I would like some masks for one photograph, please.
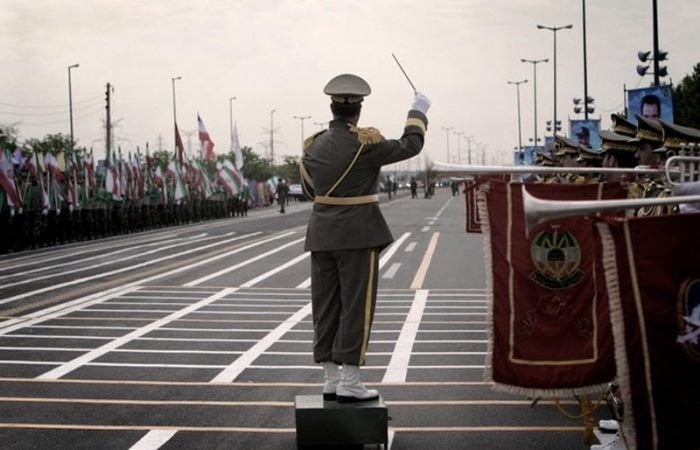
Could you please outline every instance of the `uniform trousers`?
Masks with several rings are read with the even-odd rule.
[[[379,249],[373,248],[332,251],[311,251],[312,309],[314,332],[313,352],[316,363],[329,362],[361,366],[365,364],[365,356],[375,309],[377,288],[378,262]]]

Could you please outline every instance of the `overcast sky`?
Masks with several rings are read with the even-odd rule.
[[[390,55],[395,52],[417,88],[433,101],[425,150],[431,159],[445,161],[447,150],[445,127],[452,127],[448,142],[453,158],[460,146],[466,160],[467,135],[486,148],[488,163],[506,159],[518,142],[516,92],[507,80],[530,79],[521,89],[523,139],[534,135],[532,65],[519,62],[521,58],[550,58],[550,63],[537,66],[539,136],[553,111],[553,33],[536,29],[538,23],[551,26],[573,24],[575,28],[558,32],[558,115],[561,120],[572,116],[572,97],[583,95],[582,0],[359,0],[349,1],[323,0],[143,0],[0,0],[0,123],[18,123],[21,139],[59,132],[69,134],[68,97],[68,65],[80,63],[72,72],[75,135],[79,145],[93,146],[97,154],[104,154],[104,94],[106,82],[114,84],[113,117],[116,135],[124,152],[146,144],[157,149],[159,135],[165,148],[173,149],[172,77],[182,76],[176,83],[178,125],[182,131],[197,130],[196,114],[200,113],[220,153],[229,149],[229,98],[234,96],[233,113],[242,143],[265,155],[269,150],[271,109],[274,121],[276,157],[300,153],[301,123],[292,116],[313,116],[303,124],[307,135],[329,120],[328,98],[321,92],[327,80],[340,73],[351,72],[366,78],[373,91],[364,104],[360,125],[378,127],[386,137],[399,137],[413,93]],[[649,85],[651,77],[640,78],[635,71],[637,51],[652,48],[652,0],[587,0],[589,95],[593,96],[604,128],[608,126],[610,113],[623,109],[623,88]],[[698,0],[659,0],[660,44],[669,53],[668,70],[673,81],[680,81],[699,60],[697,26],[700,21],[700,6]],[[192,148],[200,147],[194,134]]]

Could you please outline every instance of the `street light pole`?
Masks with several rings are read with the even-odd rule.
[[[583,55],[584,77],[584,119],[588,121],[588,87],[587,64],[587,46],[586,23],[586,0],[582,0],[582,11],[583,41]]]
[[[524,157],[523,153],[522,142],[521,119],[520,89],[519,88],[521,84],[529,82],[525,79],[520,81],[508,81],[507,83],[510,85],[515,85],[517,94],[517,104],[518,126],[518,145],[519,157],[522,162]]]
[[[276,111],[276,109],[272,109],[270,113],[270,149],[271,163],[274,167],[274,128],[273,115]]]
[[[453,132],[457,137],[458,146],[457,163],[461,163],[461,138],[464,133],[464,131],[457,132],[455,131]]]
[[[80,67],[78,63],[68,66],[68,73],[69,95],[69,107],[70,129],[70,136],[71,150],[74,146],[74,135],[73,122],[72,99],[72,90],[71,73],[71,69]]]
[[[441,127],[443,128],[441,129],[446,131],[446,143],[447,159],[447,163],[451,162],[450,161],[450,157],[449,140],[449,132],[454,128],[452,127]]]
[[[654,72],[654,85],[659,87],[660,83],[660,77],[659,73],[660,69],[659,50],[658,18],[658,11],[657,0],[653,0],[653,36]]]
[[[177,152],[177,133],[176,104],[176,100],[175,81],[181,79],[181,76],[171,77],[172,87],[173,110],[174,124],[174,141],[175,145],[174,146],[175,152]]]
[[[466,138],[468,146],[468,158],[467,162],[469,166],[470,165],[472,164],[472,151],[471,147],[473,138],[473,136],[466,137]]]
[[[556,134],[557,128],[557,32],[561,30],[573,28],[573,25],[569,24],[568,25],[556,27],[552,27],[541,25],[537,25],[537,29],[545,29],[553,32],[553,63],[554,85],[554,94],[553,117],[553,134]]]
[[[296,116],[296,115],[292,117],[295,119],[299,119],[301,123],[301,149],[303,152],[304,144],[304,120],[309,119],[312,117],[310,115],[304,116]]]
[[[536,148],[538,146],[537,115],[537,73],[536,69],[538,63],[545,63],[550,60],[546,59],[533,60],[525,59],[521,59],[521,62],[525,62],[529,63],[533,65],[533,74],[534,96],[534,140],[535,138],[534,144]]]

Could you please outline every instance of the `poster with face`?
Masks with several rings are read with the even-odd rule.
[[[650,119],[662,119],[668,122],[673,122],[673,110],[672,85],[663,85],[629,90],[627,92],[627,119],[633,123],[637,123],[635,113]]]
[[[545,149],[541,146],[523,146],[522,151],[522,156],[518,150],[514,150],[514,158],[513,160],[515,165],[533,165],[535,160],[535,153],[538,152],[542,153]]]
[[[570,139],[574,140],[585,147],[593,149],[599,149],[601,145],[601,141],[599,132],[600,130],[600,119],[590,119],[586,120],[582,119],[570,119]]]

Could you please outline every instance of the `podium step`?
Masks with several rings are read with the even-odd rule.
[[[299,449],[327,448],[331,447],[336,449],[355,448],[362,449],[365,444],[382,444],[386,449],[388,441],[388,410],[381,397],[376,400],[366,402],[343,404],[333,401],[324,401],[322,395],[301,395],[295,397],[295,412],[297,443]]]

